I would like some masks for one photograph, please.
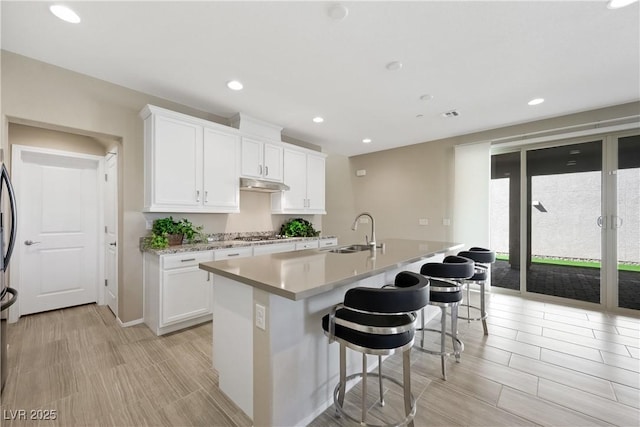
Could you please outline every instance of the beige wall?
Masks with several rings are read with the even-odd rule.
[[[9,123],[8,134],[8,141],[11,148],[15,144],[29,146],[34,146],[66,151],[103,156],[106,154],[107,148],[94,138],[65,132],[56,131],[13,123]],[[12,154],[8,153],[9,157]]]
[[[118,154],[119,168],[119,317],[124,323],[142,318],[142,257],[138,247],[139,237],[146,234],[146,218],[142,211],[143,203],[143,123],[137,113],[148,103],[226,125],[226,119],[80,74],[2,50],[1,66],[2,116],[3,120],[2,143],[6,160],[8,149],[8,123],[28,124],[78,135],[85,135],[100,141],[120,141]],[[217,214],[183,215],[204,226],[206,232],[267,231],[277,229],[287,216],[269,214],[270,206],[268,196],[242,192],[241,197],[241,214]],[[321,216],[305,216],[321,229]]]
[[[370,234],[369,224],[361,224],[356,232],[351,231],[350,226],[357,212],[370,211],[376,219],[376,233],[378,239],[393,237],[416,239],[452,240],[453,226],[443,226],[443,218],[453,219],[454,145],[464,144],[489,140],[631,116],[640,115],[640,101],[626,104],[481,132],[348,158],[330,155],[327,162],[327,215],[323,220],[326,233],[339,235],[341,243],[364,241],[364,234]],[[418,225],[418,218],[427,218],[429,223],[426,227]],[[356,178],[355,174],[358,169],[366,169],[366,176]]]

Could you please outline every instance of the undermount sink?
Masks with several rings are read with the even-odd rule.
[[[335,253],[354,253],[367,250],[369,250],[373,247],[371,245],[363,244],[351,244],[353,245],[344,246],[336,248],[330,249],[329,248],[328,252]]]

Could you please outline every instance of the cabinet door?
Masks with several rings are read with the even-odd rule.
[[[283,210],[293,211],[291,210],[301,211],[305,209],[306,205],[307,171],[306,158],[306,154],[301,152],[290,150],[284,150],[284,183],[290,187],[290,190],[283,193]]]
[[[263,178],[268,180],[282,182],[283,180],[283,148],[277,145],[266,143],[264,145],[264,161]]]
[[[203,155],[204,159],[203,178],[203,186],[204,190],[203,199],[205,210],[219,212],[239,212],[239,173],[240,139],[237,135],[225,133],[221,131],[204,128],[204,142]]]
[[[187,320],[211,313],[212,313],[212,285],[209,274],[195,266],[194,267],[182,268],[163,271],[162,300],[161,326]]]
[[[242,176],[248,177],[261,178],[263,173],[263,142],[252,139],[243,137],[242,139],[241,172]]]
[[[152,205],[158,207],[166,206],[173,207],[197,207],[201,205],[202,197],[202,190],[201,186],[202,178],[202,126],[161,116],[155,116],[155,138],[153,149],[152,169],[153,195]]]
[[[311,213],[326,213],[325,208],[325,158],[312,155],[307,155],[307,210]]]

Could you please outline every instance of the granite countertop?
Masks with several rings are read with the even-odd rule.
[[[143,246],[141,241],[141,251],[151,253],[158,255],[163,255],[189,252],[213,250],[240,247],[249,247],[261,245],[280,244],[304,241],[336,238],[336,236],[320,236],[318,237],[293,237],[281,238],[270,240],[249,241],[243,240],[226,240],[186,244],[172,246],[162,249],[155,249]]]
[[[320,294],[355,281],[383,273],[437,254],[445,253],[459,249],[463,244],[447,242],[388,239],[382,241],[385,249],[376,249],[375,254],[370,250],[351,253],[334,253],[327,249],[311,249],[292,252],[269,254],[245,258],[207,262],[198,264],[202,269],[292,300],[299,300]]]

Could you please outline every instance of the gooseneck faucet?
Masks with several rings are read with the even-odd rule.
[[[354,221],[352,226],[352,230],[357,230],[358,222],[358,221],[362,216],[366,216],[370,218],[371,222],[371,241],[367,243],[374,249],[375,249],[376,245],[375,228],[375,224],[373,216],[370,213],[366,212],[365,212],[358,214]]]

